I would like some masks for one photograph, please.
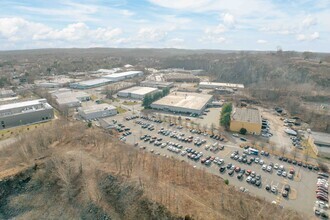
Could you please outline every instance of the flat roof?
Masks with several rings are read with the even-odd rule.
[[[244,88],[244,85],[242,84],[225,83],[216,82],[200,82],[199,85],[208,85],[216,87],[222,87],[237,88]]]
[[[104,83],[109,83],[113,81],[110,79],[100,78],[96,78],[98,79],[95,79],[83,81],[77,82],[73,84],[78,84],[82,86],[92,86]]]
[[[168,85],[175,84],[173,82],[169,82],[159,81],[142,81],[141,84],[145,84],[144,83],[148,84],[163,85]]]
[[[261,117],[260,112],[258,109],[246,108],[234,108],[233,111],[232,116],[232,120],[237,121],[245,122],[256,123],[261,124]]]
[[[137,87],[133,87],[123,90],[119,91],[121,92],[128,93],[139,95],[145,95],[147,94],[158,90],[157,88],[147,87],[143,87],[135,86]]]
[[[153,103],[155,105],[162,105],[172,107],[170,106],[175,107],[188,109],[199,110],[203,108],[210,100],[213,96],[211,95],[202,94],[196,93],[176,92],[174,92],[170,94]]]
[[[56,101],[59,105],[64,104],[72,103],[76,103],[80,102],[76,97],[70,96],[66,96],[68,97],[63,97],[56,99]]]
[[[86,114],[89,114],[105,110],[114,110],[117,108],[113,106],[105,103],[101,103],[103,104],[97,104],[90,106],[83,107],[79,108]]]
[[[88,93],[80,91],[75,92],[69,91],[60,91],[54,94],[57,98],[58,99],[73,97],[72,98],[86,97],[90,97],[90,95]]]
[[[144,73],[141,71],[128,71],[124,72],[116,73],[104,76],[104,78],[116,78],[128,76],[133,75],[139,74],[143,73],[142,74]]]
[[[0,105],[0,111],[8,110],[17,108],[21,108],[31,106],[47,103],[47,100],[45,99],[36,99],[38,100],[33,100],[21,102],[8,104],[2,105]]]
[[[318,132],[313,132],[310,134],[312,134],[314,141],[315,144],[328,145],[330,145],[330,134],[326,133]]]

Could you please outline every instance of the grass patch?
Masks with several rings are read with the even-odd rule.
[[[131,106],[139,104],[138,102],[134,101],[124,101],[123,104],[129,106]]]
[[[118,114],[121,114],[126,112],[128,110],[123,109],[125,108],[120,107],[116,107]]]

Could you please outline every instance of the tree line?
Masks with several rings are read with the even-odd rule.
[[[227,129],[229,128],[230,124],[232,108],[232,103],[225,103],[223,106],[221,111],[220,124],[226,128]]]
[[[144,97],[142,105],[145,109],[150,108],[150,106],[153,102],[158,100],[163,97],[168,95],[170,91],[170,89],[168,88],[163,88],[162,91],[158,92],[154,94],[148,94],[144,96],[146,97]]]

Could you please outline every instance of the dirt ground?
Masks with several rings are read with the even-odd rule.
[[[290,138],[284,131],[285,127],[282,120],[280,120],[280,116],[278,116],[271,110],[260,108],[262,117],[269,120],[270,124],[270,131],[273,135],[273,136],[269,138],[269,143],[275,145],[279,150],[282,146],[287,147],[288,152],[292,151],[294,147]],[[259,137],[265,140],[268,140],[265,138]]]

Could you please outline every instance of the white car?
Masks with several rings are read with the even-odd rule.
[[[284,170],[284,172],[282,172],[282,176],[285,177],[287,176],[287,174]]]
[[[277,194],[277,190],[276,186],[272,186],[271,188],[271,192],[274,192],[272,193]]]
[[[284,170],[284,166],[282,165],[280,165],[278,169],[280,170]]]
[[[267,169],[267,165],[265,164],[263,165],[262,166],[262,170],[266,170]]]
[[[272,167],[271,166],[267,166],[267,171],[270,172],[272,171]]]
[[[262,161],[261,159],[259,162],[260,165],[263,165],[264,163],[263,159]]]
[[[233,137],[239,137],[238,134],[235,133],[231,135],[235,136]]]
[[[276,163],[274,166],[274,170],[275,168],[277,170],[279,167],[280,166]]]

